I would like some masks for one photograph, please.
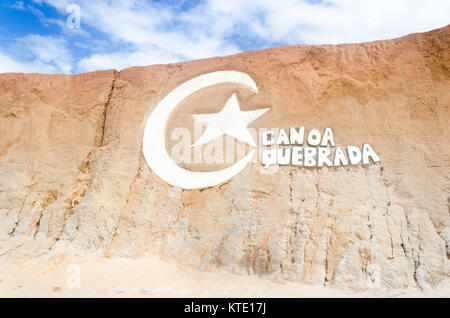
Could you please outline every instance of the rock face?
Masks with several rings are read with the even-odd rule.
[[[263,274],[275,278],[361,289],[376,287],[435,286],[450,275],[450,208],[449,185],[450,26],[438,30],[387,41],[333,46],[290,46],[184,63],[129,68],[122,71],[102,71],[76,75],[0,74],[0,254],[3,259],[14,257],[29,258],[54,251],[67,252],[74,246],[84,251],[112,256],[134,257],[156,253],[202,270],[221,269],[243,274]],[[252,127],[280,127],[333,128],[337,144],[343,146],[370,143],[382,161],[374,165],[319,169],[282,166],[275,174],[260,174],[261,163],[252,163],[226,184],[201,190],[182,190],[167,184],[151,172],[142,155],[142,138],[147,116],[167,93],[190,78],[217,70],[234,70],[248,73],[258,85],[259,95],[225,85],[200,93],[186,101],[185,114],[180,110],[169,125],[176,128],[189,113],[210,113],[219,111],[232,91],[237,93],[243,109],[271,107],[271,111],[253,123]]]

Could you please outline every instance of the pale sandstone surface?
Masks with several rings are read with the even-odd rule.
[[[388,41],[332,46],[291,46],[176,64],[136,67],[119,71],[103,71],[77,75],[0,74],[0,255],[3,260],[31,260],[41,254],[50,256],[88,252],[109,257],[139,257],[145,255],[159,255],[194,269],[207,271],[219,269],[244,275],[256,273],[271,279],[326,285],[362,290],[372,287],[379,277],[382,288],[436,287],[450,275],[449,163],[450,31],[448,27]],[[371,144],[381,159],[380,163],[368,166],[314,169],[282,166],[275,174],[261,174],[261,163],[252,163],[226,184],[208,189],[185,191],[168,185],[151,172],[142,155],[142,135],[147,116],[166,94],[183,82],[198,75],[219,70],[236,70],[249,74],[259,87],[259,95],[225,85],[192,96],[174,115],[169,127],[184,126],[192,130],[191,113],[218,112],[232,92],[236,92],[242,108],[246,110],[270,107],[271,111],[251,124],[254,128],[303,126],[307,129],[333,127],[337,146]]]
[[[439,284],[438,288],[432,288],[422,291],[416,288],[387,289],[383,288],[361,292],[354,292],[333,287],[316,286],[298,282],[276,282],[269,278],[247,275],[238,275],[216,270],[210,272],[200,271],[184,267],[176,263],[162,260],[157,256],[146,256],[138,258],[112,258],[108,259],[98,258],[93,259],[85,258],[68,258],[60,255],[49,259],[34,259],[26,262],[10,261],[0,267],[0,297],[97,297],[101,296],[114,297],[252,297],[260,298],[269,297],[302,297],[306,298],[317,297],[337,297],[341,298],[356,297],[446,297],[450,294],[450,279],[445,280]]]

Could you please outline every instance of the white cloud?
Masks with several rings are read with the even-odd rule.
[[[70,50],[67,47],[64,39],[48,36],[43,36],[31,34],[10,42],[8,47],[10,52],[0,52],[0,73],[9,72],[16,72],[31,73],[35,72],[44,73],[71,73],[73,64]]]
[[[0,53],[0,73],[12,72],[19,73],[55,73],[56,69],[51,65],[47,65],[39,61],[25,62],[18,61],[1,52]]]
[[[141,1],[127,1],[102,2],[98,1],[80,1],[82,23],[87,25],[106,34],[111,42],[116,45],[123,42],[129,45],[125,50],[106,53],[93,53],[90,57],[82,58],[77,65],[82,72],[102,68],[115,68],[119,69],[135,65],[143,65],[173,62],[183,60],[189,60],[212,56],[232,54],[240,51],[237,46],[224,39],[225,34],[214,35],[209,32],[207,27],[191,24],[182,20],[187,16],[171,7],[166,7]],[[50,0],[46,2],[53,5],[63,12],[69,2],[64,0]]]
[[[50,65],[63,72],[82,71],[111,68],[121,69],[130,66],[163,63],[231,54],[251,48],[261,48],[284,44],[330,44],[369,41],[396,37],[415,32],[423,32],[449,24],[450,1],[444,0],[425,1],[421,0],[380,0],[376,1],[348,0],[325,0],[313,3],[303,0],[283,0],[282,2],[270,0],[205,0],[185,11],[180,11],[180,5],[171,5],[140,0],[104,1],[77,0],[81,8],[81,24],[84,29],[84,43],[106,41],[99,49],[91,48],[87,56],[79,57],[75,60],[71,59],[67,44],[54,38],[46,47],[40,47],[38,41],[33,42],[29,50],[41,64]],[[67,7],[73,0],[33,0],[37,3],[45,2],[56,8],[65,16]],[[61,57],[47,51],[62,52]],[[95,36],[88,37],[89,31],[95,31]],[[71,33],[66,31],[62,34],[69,38]],[[58,24],[64,29],[65,20]],[[84,45],[80,43],[74,43],[77,48]]]
[[[207,17],[201,21],[204,26],[222,23],[214,21],[227,20],[222,22],[231,25],[230,21],[238,22],[246,25],[252,34],[257,36],[269,43],[310,44],[329,44],[368,41],[397,37],[415,32],[423,32],[449,24],[450,1],[446,0],[425,1],[421,0],[380,0],[376,1],[346,0],[330,0],[315,4],[302,0],[285,0],[281,2],[269,0],[260,0],[256,2],[251,0],[232,0],[222,1],[208,0],[207,4],[196,13],[207,12]]]
[[[200,42],[197,46],[192,48],[192,51],[188,52],[183,52],[183,47],[178,51],[174,51],[169,49],[148,45],[139,45],[136,50],[131,50],[109,53],[98,54],[98,53],[93,54],[88,57],[80,59],[77,65],[81,71],[86,71],[115,68],[119,70],[125,68],[135,66],[143,66],[147,65],[173,63],[182,60],[188,60],[210,56],[227,55],[239,52],[238,48],[231,46],[225,47],[219,52],[213,46],[212,49],[207,42]],[[187,53],[184,55],[181,53]]]
[[[53,66],[55,70],[64,73],[70,73],[72,69],[72,58],[70,50],[67,47],[66,41],[64,39],[50,36],[42,36],[35,34],[31,34],[17,40],[17,47],[36,60],[46,65]]]
[[[93,54],[90,56],[79,61],[78,66],[81,70],[96,70],[113,68],[112,65],[117,69],[121,69],[134,66],[154,64],[155,60],[159,63],[170,63],[178,61],[178,58],[169,54],[162,54],[157,50],[148,50],[141,48],[141,50],[130,52],[129,51],[104,54]]]

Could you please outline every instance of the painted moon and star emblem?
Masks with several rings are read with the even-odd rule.
[[[160,101],[149,116],[144,130],[143,143],[143,152],[145,160],[154,173],[167,183],[185,189],[195,189],[215,186],[227,181],[244,169],[255,154],[255,150],[253,150],[238,162],[222,170],[207,172],[194,172],[183,168],[177,165],[168,154],[166,149],[165,132],[170,115],[181,102],[199,90],[219,84],[229,83],[239,85],[258,93],[257,85],[247,74],[235,71],[219,71],[199,76],[185,82],[173,90]],[[194,143],[192,147],[200,146],[226,134],[240,141],[256,147],[255,142],[247,128],[249,124],[267,112],[271,108],[266,108],[250,111],[242,111],[235,94],[233,94],[220,112],[213,114],[193,114],[194,119],[206,127],[204,134]]]

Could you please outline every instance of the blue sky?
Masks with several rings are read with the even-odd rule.
[[[299,44],[330,44],[360,42],[392,38],[415,32],[423,32],[450,24],[450,0],[381,0],[377,1],[349,0],[207,0],[192,1],[162,0],[153,1],[133,0],[110,1],[76,0],[30,0],[26,1],[6,0],[0,2],[0,73],[7,72],[74,73],[114,68],[119,70],[130,66],[177,62],[267,48],[280,45]],[[75,21],[80,21],[79,29]]]

